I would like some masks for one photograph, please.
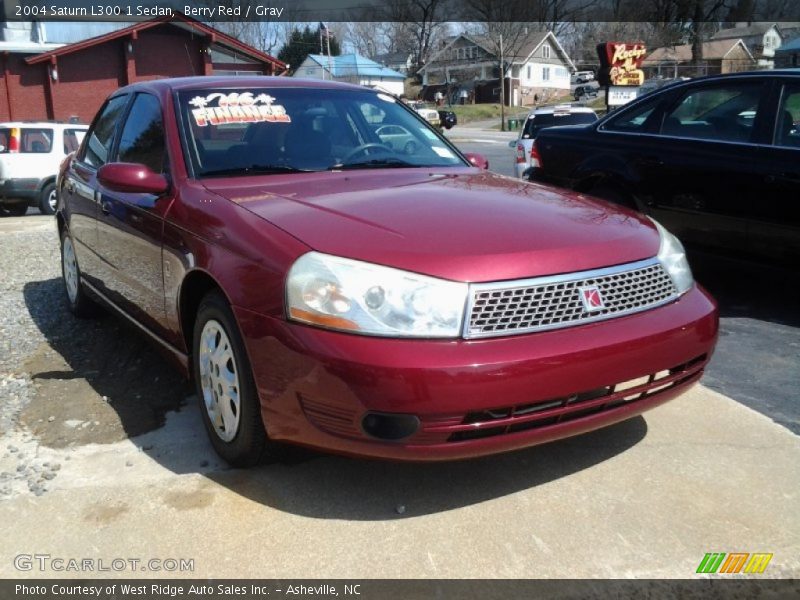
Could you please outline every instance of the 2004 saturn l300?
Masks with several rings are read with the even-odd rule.
[[[588,431],[629,418],[679,395],[700,378],[714,347],[719,322],[714,301],[694,282],[681,245],[671,234],[644,216],[591,199],[491,174],[480,155],[464,155],[406,106],[387,95],[346,84],[292,79],[206,77],[145,82],[118,90],[105,102],[78,152],[61,166],[58,213],[65,289],[72,311],[84,316],[97,301],[118,312],[152,338],[195,381],[206,428],[218,453],[234,465],[254,464],[279,442],[291,442],[348,454],[410,460],[466,458],[520,448]],[[415,137],[413,147],[394,148],[378,133],[399,125]]]

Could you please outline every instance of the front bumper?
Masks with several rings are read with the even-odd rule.
[[[717,339],[718,317],[715,302],[697,286],[674,303],[642,313],[582,326],[534,334],[471,341],[397,340],[329,332],[235,309],[246,343],[262,405],[262,414],[271,438],[347,454],[406,460],[443,460],[473,457],[521,448],[586,432],[635,416],[682,393],[700,378]],[[367,412],[416,415],[420,427],[412,436],[397,442],[378,440],[365,434],[360,423]]]

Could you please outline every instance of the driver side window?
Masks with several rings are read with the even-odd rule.
[[[112,97],[107,103],[101,114],[88,134],[81,161],[90,166],[96,168],[103,166],[108,160],[116,129],[129,99],[128,95]]]

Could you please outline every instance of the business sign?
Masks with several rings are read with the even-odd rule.
[[[641,65],[647,53],[646,46],[642,43],[609,42],[596,46],[601,65],[598,75],[598,80],[601,85],[608,86],[641,86],[644,82],[644,73],[641,69]]]
[[[636,98],[638,94],[638,88],[623,86],[610,86],[607,91],[607,106],[620,106],[628,103]]]

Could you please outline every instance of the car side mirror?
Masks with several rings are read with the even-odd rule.
[[[169,183],[164,175],[155,173],[146,165],[135,163],[120,163],[109,163],[101,167],[97,173],[97,179],[103,186],[114,191],[128,193],[143,193],[161,195],[169,189]]]
[[[482,155],[478,153],[465,153],[465,156],[469,161],[472,165],[482,169],[489,169],[489,162],[487,158]]]

